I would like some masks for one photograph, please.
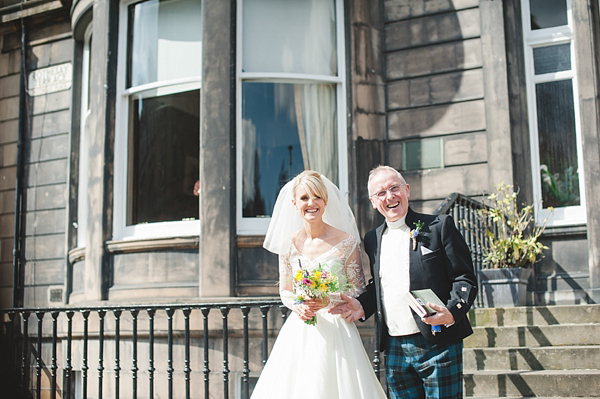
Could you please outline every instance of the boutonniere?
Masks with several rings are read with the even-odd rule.
[[[417,240],[421,233],[424,224],[421,220],[418,221],[414,223],[415,227],[415,228],[410,231],[410,238],[412,239],[413,243],[413,250],[417,250]]]

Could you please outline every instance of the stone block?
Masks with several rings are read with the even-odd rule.
[[[66,211],[63,207],[58,209],[35,211],[30,211],[26,213],[25,231],[26,235],[35,235],[59,233],[64,233],[66,226]]]
[[[14,119],[0,122],[0,144],[11,143],[18,141],[18,119]]]
[[[373,82],[380,82],[382,66],[381,57],[381,35],[380,31],[370,26],[359,24],[355,24],[353,28],[354,51],[352,52],[353,62],[351,66],[353,71],[352,80],[362,82],[368,81]]]
[[[36,69],[42,68],[67,62],[72,61],[73,53],[73,40],[71,39],[54,41],[37,45],[31,47],[30,56],[33,56],[36,61]]]
[[[14,213],[15,205],[15,194],[14,189],[10,191],[0,192],[0,213]]]
[[[137,286],[183,283],[190,283],[197,287],[199,279],[199,268],[198,266],[199,258],[197,250],[188,250],[184,251],[161,251],[137,253],[113,254],[113,286],[124,286],[134,288]]]
[[[399,51],[391,52],[386,55],[386,78],[390,80],[422,76],[465,69],[474,69],[482,66],[481,40],[478,38],[456,42],[444,43],[431,46],[421,47]]]
[[[73,263],[72,266],[72,293],[84,293],[85,260],[81,260]]]
[[[479,0],[429,0],[425,1],[403,0],[384,0],[384,17],[387,22],[417,17],[430,14],[475,7],[479,6]]]
[[[72,98],[72,94],[70,90],[65,90],[63,91],[32,97],[32,114],[37,115],[64,110],[70,109]]]
[[[4,98],[0,99],[0,121],[3,121],[13,119],[17,119],[19,115],[19,99],[17,95],[16,97],[12,97]]]
[[[403,142],[394,141],[390,141],[387,146],[388,154],[388,164],[393,167],[402,172],[403,158]]]
[[[66,260],[62,259],[55,259],[57,260],[37,261],[28,262],[25,269],[25,285],[63,285],[65,281]]]
[[[385,96],[384,91],[384,85],[372,84],[358,83],[353,86],[354,92],[355,104],[356,112],[371,114],[381,114],[384,110],[385,105],[383,101]]]
[[[485,105],[483,100],[478,100],[474,101],[464,102],[447,105],[439,105],[420,108],[396,111],[388,113],[388,132],[390,140],[396,140],[406,138],[412,138],[476,131],[485,130],[486,126],[485,111]]]
[[[27,179],[26,184],[28,187],[32,187],[44,185],[50,185],[66,183],[67,179],[66,174],[68,170],[68,159],[61,159],[45,162],[34,163],[27,165]]]
[[[32,124],[30,129],[32,138],[45,137],[52,136],[52,135],[69,133],[71,128],[71,116],[68,110],[39,115],[35,115],[32,119]]]
[[[384,114],[368,114],[360,112],[356,112],[353,119],[354,129],[352,129],[357,136],[356,139],[359,138],[366,140],[383,140],[386,135],[386,118]]]
[[[12,166],[16,166],[17,158],[17,143],[9,143],[11,144],[1,145],[0,148],[0,167]]]
[[[435,211],[442,201],[442,200],[438,199],[433,200],[427,200],[423,201],[417,200],[411,200],[410,203],[411,208],[417,212],[422,213],[426,213],[431,214]]]
[[[64,259],[65,253],[66,240],[64,234],[53,234],[55,235],[39,236],[27,237],[25,241],[25,258],[29,261]]]
[[[20,92],[20,74],[11,74],[13,75],[8,75],[4,77],[0,77],[0,86],[2,89],[2,97],[6,98],[7,97],[18,97]]]
[[[475,132],[449,136],[444,139],[444,166],[457,166],[465,164],[484,163],[487,161],[487,137],[485,132]]]
[[[0,190],[10,190],[10,189],[14,190],[16,185],[16,167],[5,167],[0,169]]]
[[[482,99],[484,95],[483,90],[483,77],[481,68],[467,71],[454,72],[438,75],[395,81],[389,83],[387,93],[387,110],[442,104],[478,99]]]
[[[12,307],[12,298],[13,296],[12,287],[0,287],[0,307],[3,308],[8,308]]]
[[[410,185],[411,191],[411,200],[442,200],[451,193],[458,192],[468,196],[477,194],[483,192],[488,186],[488,182],[487,169],[478,164],[455,167],[428,170],[416,172],[403,172],[403,176]]]
[[[13,74],[20,74],[20,59],[21,61],[20,51],[10,51],[5,53],[0,53],[0,76],[5,76]]]
[[[0,262],[10,262],[12,265],[13,259],[13,254],[14,240],[12,236],[9,238],[0,238]]]
[[[12,285],[13,279],[13,264],[8,262],[0,262],[0,287],[4,288],[9,287],[7,288],[12,288],[13,284]]]
[[[41,162],[68,158],[69,152],[69,137],[67,133],[54,136],[31,140],[30,149],[30,162]]]
[[[64,184],[58,184],[54,185],[28,188],[26,192],[27,204],[27,210],[41,210],[66,207],[67,195],[67,186]],[[61,172],[66,173],[66,169]]]
[[[414,47],[425,46],[437,43],[465,39],[475,38],[480,36],[480,26],[479,9],[475,8],[453,12],[433,15],[414,19],[410,19],[385,25],[385,45],[386,51],[391,51]]]
[[[10,238],[14,237],[14,215],[12,214],[4,214],[0,215],[0,237],[5,238]]]

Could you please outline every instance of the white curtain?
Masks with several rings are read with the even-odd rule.
[[[194,0],[175,0],[165,1],[151,0],[146,2],[135,5],[133,26],[131,86],[135,86],[155,82],[201,75],[202,57],[202,21],[201,2]]]
[[[303,85],[297,83],[294,87],[294,101],[295,105],[299,138],[302,150],[303,161],[305,168],[317,171],[325,175],[337,185],[339,182],[337,134],[336,87],[332,84],[311,84]]]

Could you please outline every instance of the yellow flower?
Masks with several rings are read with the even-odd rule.
[[[324,284],[320,284],[318,288],[320,290],[318,291],[325,292],[327,290],[327,286]]]
[[[320,280],[322,273],[323,272],[317,271],[316,271],[314,275],[315,276],[315,280],[318,281]]]
[[[300,270],[296,272],[296,276],[295,277],[296,281],[298,281],[302,280],[303,276],[302,270],[301,272]]]
[[[316,286],[316,282],[312,281],[310,283],[310,288],[313,288],[313,290]]]

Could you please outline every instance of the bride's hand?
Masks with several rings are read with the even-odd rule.
[[[314,298],[308,299],[304,301],[304,304],[308,306],[312,312],[316,312],[321,309],[325,307],[329,304],[329,298],[325,297],[326,298]]]
[[[306,302],[295,305],[295,310],[301,320],[305,321],[313,318],[314,314],[314,313],[306,303]]]

